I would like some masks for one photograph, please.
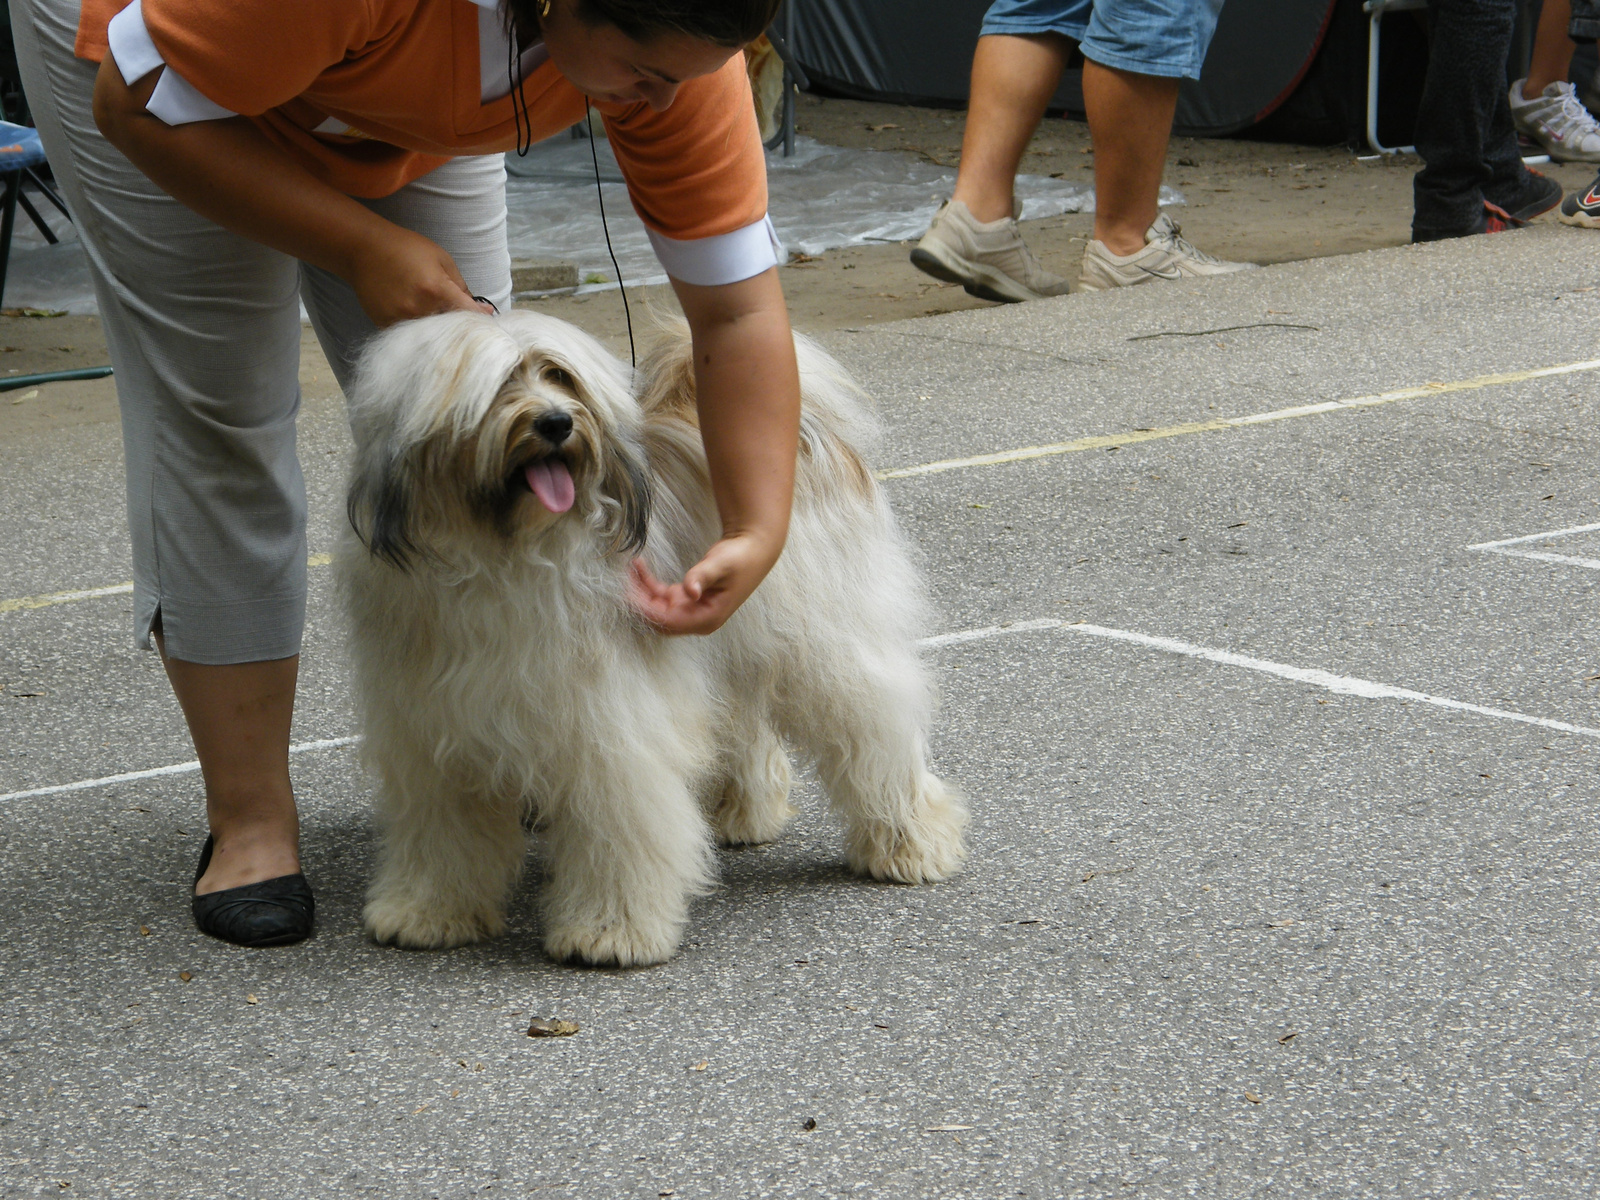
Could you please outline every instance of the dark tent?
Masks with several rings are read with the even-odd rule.
[[[972,55],[987,0],[788,0],[795,5],[795,54],[815,86],[847,97],[946,106],[965,104]],[[1337,0],[1227,0],[1199,82],[1183,83],[1175,130],[1184,135],[1213,136],[1237,132],[1264,118],[1289,96],[1314,59]],[[1079,71],[1068,71],[1053,107],[1076,114],[1083,112]]]

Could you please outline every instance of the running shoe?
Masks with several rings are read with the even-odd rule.
[[[1254,263],[1225,261],[1200,251],[1181,236],[1181,228],[1163,212],[1146,232],[1146,247],[1132,256],[1113,255],[1099,239],[1090,241],[1085,249],[1079,291],[1097,291],[1146,283],[1151,281],[1226,274],[1256,268]]]
[[[1561,204],[1563,189],[1559,183],[1537,171],[1529,169],[1524,180],[1510,193],[1485,189],[1485,208],[1489,227],[1486,232],[1497,232],[1504,229],[1520,227]]]
[[[940,280],[961,284],[968,293],[986,300],[1008,303],[1042,299],[1068,293],[1070,281],[1045,270],[1023,240],[1014,216],[990,222],[977,222],[963,201],[945,201],[934,217],[926,234],[909,255],[913,266]]]
[[[1574,85],[1569,82],[1552,82],[1536,97],[1525,98],[1523,92],[1524,79],[1512,83],[1508,96],[1513,120],[1519,134],[1536,143],[1556,162],[1600,163],[1600,125],[1578,97]]]
[[[1600,177],[1597,177],[1586,189],[1575,192],[1568,196],[1562,204],[1558,216],[1559,221],[1570,225],[1600,230]]]

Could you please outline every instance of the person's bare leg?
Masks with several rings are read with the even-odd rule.
[[[1523,87],[1524,98],[1537,97],[1553,82],[1567,82],[1574,45],[1568,34],[1571,17],[1571,0],[1545,0],[1542,7],[1533,46],[1528,75]]]
[[[977,221],[990,222],[1011,216],[1014,182],[1020,161],[1059,83],[1073,43],[1060,34],[1023,35],[987,35],[979,39],[973,62],[969,106],[953,199],[964,203]]]
[[[1083,90],[1095,160],[1096,209],[1093,235],[1114,255],[1125,256],[1137,253],[1146,246],[1145,233],[1158,216],[1158,197],[1179,89],[1178,79],[1136,74],[1087,61],[1083,73]]]
[[[211,862],[195,891],[203,894],[299,872],[297,815],[288,769],[288,748],[299,657],[230,665],[199,664],[168,657],[162,647],[163,662],[193,738],[206,789],[208,822],[215,842]]]

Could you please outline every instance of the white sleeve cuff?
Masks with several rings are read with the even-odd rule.
[[[761,220],[731,233],[702,239],[682,240],[671,239],[652,230],[647,230],[656,255],[670,277],[692,285],[714,286],[736,282],[758,275],[781,262],[782,248],[769,217],[764,216]]]
[[[136,0],[111,20],[108,27],[108,47],[126,85],[130,86],[166,63],[153,41],[143,20],[140,0]],[[171,126],[238,115],[208,99],[169,67],[163,73],[146,105],[147,110]]]
[[[152,71],[164,64],[164,60],[153,42],[143,21],[140,0],[133,0],[132,4],[122,10],[110,21],[107,31],[109,49],[126,85],[130,87]]]

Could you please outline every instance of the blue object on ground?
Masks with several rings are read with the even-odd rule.
[[[7,122],[0,121],[0,173],[10,173],[45,165],[46,156],[36,129]]]
[[[47,166],[47,158],[36,128],[0,121],[0,176],[4,179],[5,189],[0,218],[0,302],[3,302],[5,278],[15,220],[15,210],[19,203],[49,244],[54,245],[59,239],[23,192],[23,181],[25,175],[55,207],[70,220],[71,216],[60,198],[38,173],[36,169]]]

